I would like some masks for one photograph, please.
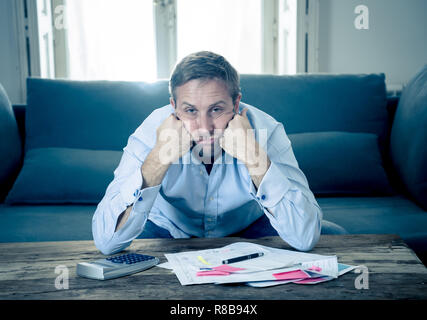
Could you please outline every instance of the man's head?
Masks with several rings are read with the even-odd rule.
[[[202,51],[187,56],[177,64],[173,72],[169,83],[170,97],[171,105],[175,108],[175,112],[178,118],[183,121],[185,128],[189,131],[194,141],[202,148],[204,156],[209,155],[214,156],[214,151],[221,151],[217,140],[226,127],[228,123],[238,111],[239,104],[241,97],[238,73],[225,58],[212,52]]]

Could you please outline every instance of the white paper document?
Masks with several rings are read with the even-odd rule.
[[[220,284],[229,283],[246,282],[275,281],[280,279],[280,274],[306,268],[327,276],[337,277],[338,273],[337,260],[336,256],[325,256],[289,250],[272,248],[256,244],[245,242],[237,242],[221,248],[210,249],[169,254],[165,254],[171,268],[173,269],[179,280],[182,285],[186,285],[212,283]],[[223,265],[223,260],[229,259],[246,255],[254,254],[255,253],[264,253],[261,257],[251,259],[229,264],[230,265]]]

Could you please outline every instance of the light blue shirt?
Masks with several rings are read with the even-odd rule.
[[[320,237],[322,212],[309,187],[305,176],[299,167],[282,124],[256,107],[241,103],[239,109],[248,108],[247,115],[259,144],[267,153],[271,163],[258,188],[254,186],[246,166],[241,162],[224,152],[215,161],[209,176],[203,163],[189,151],[177,162],[170,166],[161,184],[141,190],[142,184],[141,165],[156,143],[156,130],[167,117],[174,112],[174,108],[170,105],[154,110],[143,122],[129,138],[120,162],[114,173],[114,180],[108,185],[105,195],[96,208],[92,222],[92,228],[95,245],[105,254],[111,254],[123,250],[141,233],[147,219],[159,226],[168,230],[174,238],[205,237],[223,237],[241,231],[265,214],[281,238],[297,250],[307,251],[314,247]],[[115,233],[115,229],[119,215],[132,204],[132,210],[126,223]],[[260,139],[260,131],[265,135]]]

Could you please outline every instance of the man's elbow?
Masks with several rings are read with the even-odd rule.
[[[308,236],[304,244],[304,248],[300,251],[309,251],[313,249],[319,240],[320,239],[321,229],[321,221],[319,216],[318,216],[315,222],[312,230],[309,237]]]
[[[316,221],[313,221],[310,226],[306,227],[299,238],[299,241],[292,246],[299,251],[304,251],[304,252],[312,250],[320,239],[321,228],[321,224],[320,219],[316,219]]]
[[[109,255],[113,254],[113,248],[107,244],[99,243],[95,241],[95,245],[100,252],[104,255]]]
[[[113,233],[113,235],[109,237],[104,235],[101,235],[101,231],[97,230],[95,225],[93,225],[92,233],[93,235],[94,243],[96,247],[102,254],[106,255],[110,255],[118,252],[124,249],[127,245],[125,244],[122,245],[116,241],[114,241],[115,236]]]
[[[113,243],[112,241],[105,242],[97,240],[95,240],[95,245],[100,252],[104,255],[111,255],[121,251],[127,246],[125,245],[118,245],[117,243]]]
[[[297,250],[305,252],[310,251],[314,248],[318,241],[320,237],[320,233],[318,234],[313,234],[313,236],[309,238],[300,244],[299,248],[297,248]]]

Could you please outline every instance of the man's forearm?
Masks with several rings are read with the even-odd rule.
[[[141,172],[143,183],[141,189],[155,186],[161,184],[166,173],[169,167],[169,164],[164,164],[160,161],[159,156],[158,148],[154,147],[151,151],[147,156],[144,162],[141,167]],[[132,210],[133,205],[127,208],[126,210],[121,213],[117,221],[116,227],[115,231],[118,231],[126,222]]]
[[[261,183],[261,182],[265,175],[271,163],[269,159],[267,157],[266,162],[253,165],[247,165],[248,170],[252,180],[256,188],[257,189],[258,189]]]
[[[147,156],[144,162],[141,167],[141,172],[143,179],[142,189],[148,187],[152,187],[161,184],[166,173],[170,165],[171,164],[163,164],[159,157],[160,151],[159,153],[160,148],[155,146]]]
[[[270,166],[271,162],[266,152],[261,148],[257,142],[255,142],[253,150],[247,152],[252,156],[250,160],[246,163],[246,166],[253,182],[257,190],[261,182],[267,171]]]
[[[127,209],[120,214],[118,218],[115,230],[115,232],[119,230],[125,223],[126,222],[133,207],[133,205],[128,207],[127,208]]]

